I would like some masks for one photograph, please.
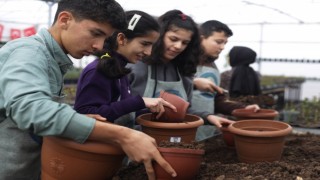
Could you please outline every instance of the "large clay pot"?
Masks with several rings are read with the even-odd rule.
[[[178,175],[174,178],[169,174],[165,171],[156,163],[154,163],[154,168],[157,180],[191,180],[195,179],[199,171],[202,160],[202,157],[205,151],[202,149],[197,149],[175,148],[170,148],[158,147],[158,149],[163,157],[175,170],[177,174]]]
[[[254,110],[246,109],[235,109],[232,113],[232,114],[238,121],[240,120],[259,119],[267,119],[272,120],[276,119],[279,114],[276,110],[268,109],[261,109],[256,112],[252,111]],[[229,124],[224,124],[222,128],[220,128],[223,138],[225,142],[228,147],[234,147],[233,136],[233,135],[229,130],[227,127]]]
[[[177,142],[182,142],[189,143],[193,141],[195,141],[195,137],[197,129],[200,126],[204,124],[203,120],[199,117],[195,115],[193,115],[187,114],[183,122],[174,122],[176,123],[168,122],[159,122],[151,121],[152,113],[147,113],[149,114],[144,114],[137,117],[137,123],[141,125],[142,127],[142,131],[147,134],[156,139],[156,140],[158,144],[162,141]]]
[[[189,102],[188,102],[182,98],[174,94],[169,93],[164,91],[160,91],[160,96],[161,98],[175,106],[177,110],[177,112],[174,111],[170,108],[165,106],[165,111],[163,114],[157,121],[166,122],[182,122],[185,118],[187,110],[189,106]]]
[[[41,160],[41,164],[42,168],[41,173],[41,180],[55,180],[59,179],[63,180],[80,179],[89,179],[100,180],[111,179],[112,177],[120,168],[125,155],[121,148],[117,147],[113,145],[89,141],[83,144],[80,144],[70,140],[62,138],[52,137],[44,137],[43,140]]]
[[[276,110],[270,109],[261,109],[256,112],[250,109],[236,109],[232,111],[232,116],[233,116],[238,120],[256,119],[267,119],[274,120],[279,114]]]
[[[234,135],[235,145],[239,161],[247,163],[251,163],[267,161],[271,162],[273,161],[280,160],[284,147],[285,137],[292,132],[292,127],[288,124],[283,122],[272,120],[268,120],[255,119],[251,120],[245,120],[239,121],[229,125],[229,129]]]

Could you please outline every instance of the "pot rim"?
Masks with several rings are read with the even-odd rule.
[[[144,117],[149,116],[151,117],[152,113],[146,113],[148,114],[143,114],[137,117],[137,123],[143,126],[155,128],[172,129],[183,129],[194,128],[200,126],[204,124],[204,122],[202,118],[198,116],[190,114],[186,114],[186,118],[188,116],[196,120],[192,121],[176,122],[160,122],[152,121],[147,118]]]
[[[50,136],[46,136],[42,138],[46,141],[53,143],[58,144],[62,146],[76,150],[93,153],[104,154],[111,154],[120,155],[125,154],[123,150],[119,147],[115,145],[99,142],[87,140],[84,144],[78,143],[72,140],[60,137]]]
[[[168,153],[185,154],[195,154],[202,155],[206,152],[205,151],[204,149],[194,149],[186,148],[170,147],[158,147],[159,152],[162,153]]]
[[[249,119],[251,120],[244,120],[238,121],[229,125],[228,127],[229,131],[233,133],[233,134],[245,136],[256,137],[276,137],[285,136],[292,132],[292,128],[289,124],[275,120],[254,119]],[[262,131],[256,130],[245,130],[242,128],[273,128],[274,130],[265,131],[261,130]],[[278,128],[274,127],[271,125],[276,123],[279,127]],[[256,122],[257,123],[252,125],[252,122]]]

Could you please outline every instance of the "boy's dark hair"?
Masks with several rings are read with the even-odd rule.
[[[99,71],[105,75],[110,78],[119,78],[131,72],[131,70],[127,68],[120,64],[118,59],[120,55],[115,55],[118,48],[117,37],[118,33],[122,32],[125,36],[129,42],[135,38],[145,36],[152,31],[159,32],[159,25],[155,19],[155,18],[148,14],[144,12],[136,10],[126,11],[126,17],[130,23],[137,21],[132,29],[127,28],[124,30],[115,32],[112,36],[107,39],[104,44],[104,50],[96,54],[96,55],[100,56],[99,57],[107,52],[112,57],[105,57],[98,62],[97,69]],[[133,19],[138,15],[142,17],[139,19]],[[133,21],[131,22],[131,18]]]
[[[162,63],[159,58],[163,57],[164,51],[164,42],[163,40],[166,32],[175,28],[180,28],[188,30],[193,32],[191,40],[185,50],[175,58],[172,62],[178,67],[179,71],[182,75],[191,76],[196,72],[196,67],[198,63],[198,59],[201,51],[200,44],[200,39],[197,25],[194,21],[190,16],[186,15],[180,10],[171,10],[159,17],[158,21],[160,25],[160,36],[155,44],[152,49],[152,53],[150,57],[145,59],[145,63],[152,64]]]
[[[54,24],[56,22],[58,17],[59,13],[63,11],[70,11],[77,21],[81,21],[82,20],[87,19],[100,23],[108,23],[113,27],[116,29],[121,29],[125,28],[126,24],[126,20],[124,11],[120,4],[118,3],[114,0],[61,0],[58,2],[58,6],[54,20]]]
[[[207,38],[213,34],[213,32],[224,32],[227,37],[231,37],[233,34],[232,30],[225,24],[219,21],[215,20],[209,20],[200,25],[199,29],[200,35],[204,37],[205,38]],[[210,64],[216,60],[218,58],[209,56],[203,51],[202,50],[202,54],[200,58],[199,63],[201,65],[210,63]]]
[[[200,31],[200,35],[204,36],[206,38],[212,35],[213,32],[223,32],[228,36],[226,37],[231,37],[233,34],[232,30],[225,24],[219,21],[215,20],[211,20],[207,21],[202,24],[201,25],[199,29]]]

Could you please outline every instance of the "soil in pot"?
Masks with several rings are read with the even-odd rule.
[[[237,158],[236,150],[227,148],[222,138],[222,135],[216,136],[209,139],[204,142],[205,153],[204,160],[201,165],[200,171],[196,179],[197,180],[213,180],[242,179],[286,179],[290,180],[303,179],[319,179],[320,175],[320,136],[311,134],[291,134],[285,138],[285,145],[281,159],[279,161],[269,162],[259,162],[252,164],[241,163]],[[129,166],[121,168],[119,172],[114,176],[113,180],[147,180],[146,173],[143,164],[130,163]]]
[[[147,134],[156,139],[157,143],[158,143],[162,141],[177,142],[181,142],[190,143],[195,140],[196,132],[198,127],[202,125],[203,125],[203,121],[199,116],[187,114],[183,122],[157,122],[150,120],[152,119],[152,115],[153,114],[149,113],[148,114],[144,114],[137,117],[137,123],[141,125],[142,129],[143,132]]]
[[[279,114],[278,111],[271,109],[261,109],[256,112],[250,109],[235,109],[232,113],[232,117],[233,115],[236,119],[237,120],[257,119],[266,119],[273,120],[277,118]]]
[[[277,102],[275,100],[273,96],[267,95],[259,95],[257,96],[250,95],[246,96],[242,96],[234,98],[228,98],[232,101],[235,101],[240,102],[246,105],[256,104],[260,106],[259,107],[267,109],[271,109],[275,107]]]

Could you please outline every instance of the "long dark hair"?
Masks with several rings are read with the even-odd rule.
[[[131,72],[130,68],[126,68],[122,63],[121,65],[119,58],[125,58],[116,52],[118,48],[117,37],[118,33],[123,33],[129,42],[136,37],[141,37],[145,36],[152,31],[159,32],[159,25],[155,19],[155,18],[150,15],[146,13],[141,11],[134,10],[132,11],[127,11],[126,14],[129,21],[128,27],[124,30],[115,32],[114,34],[105,41],[103,51],[96,53],[96,55],[100,57],[107,52],[111,57],[105,56],[100,58],[97,66],[97,70],[99,71],[109,78],[119,78],[124,76]],[[137,15],[141,16],[140,19],[137,19]]]
[[[159,62],[159,58],[163,57],[164,51],[164,42],[163,40],[166,32],[174,28],[180,28],[192,31],[193,33],[191,40],[184,51],[179,54],[176,58],[171,61],[178,67],[179,71],[182,75],[191,76],[196,72],[196,67],[198,63],[198,58],[201,53],[200,42],[200,38],[197,25],[194,21],[190,16],[186,15],[180,10],[171,10],[159,17],[158,21],[160,25],[160,36],[156,43],[153,45],[151,56],[143,60],[149,64],[160,64],[164,62],[160,61]]]

